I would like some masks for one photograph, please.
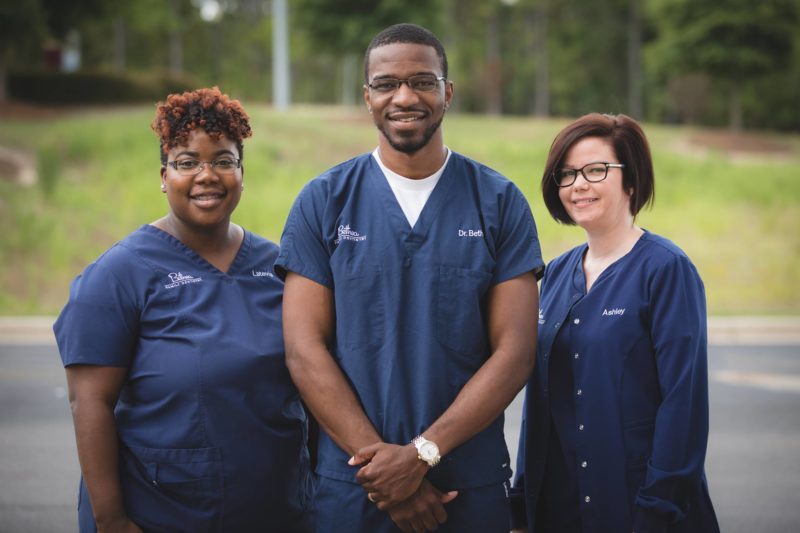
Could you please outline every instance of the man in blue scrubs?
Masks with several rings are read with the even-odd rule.
[[[538,301],[537,278],[543,267],[535,224],[527,202],[517,187],[498,173],[445,147],[440,125],[453,96],[453,82],[447,79],[447,58],[437,37],[418,25],[402,24],[389,27],[373,39],[365,55],[365,102],[380,133],[377,149],[334,167],[309,183],[298,196],[285,226],[275,271],[285,277],[284,328],[288,367],[304,399],[321,426],[315,504],[317,531],[458,531],[509,531],[507,485],[511,470],[503,433],[503,412],[530,375],[534,358]]]

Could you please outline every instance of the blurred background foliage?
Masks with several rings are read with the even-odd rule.
[[[167,203],[160,192],[158,140],[149,127],[154,114],[153,103],[123,106],[79,108],[66,111],[49,109],[0,122],[0,145],[27,155],[29,164],[37,169],[38,181],[25,185],[0,178],[0,315],[55,314],[66,300],[70,280],[116,241],[143,224],[151,222],[166,213]],[[725,130],[648,123],[644,126],[652,147],[656,176],[656,206],[639,214],[638,224],[673,240],[689,254],[705,281],[711,314],[800,314],[800,189],[797,185],[800,165],[800,134],[750,133],[733,136]],[[255,135],[245,141],[244,160],[246,189],[232,219],[250,230],[277,242],[293,200],[306,182],[332,165],[374,148],[377,134],[368,114],[360,109],[339,106],[297,105],[281,113],[263,102],[244,100]],[[516,182],[529,200],[538,226],[543,255],[547,261],[585,240],[583,230],[554,223],[543,204],[539,186],[549,144],[569,119],[498,116],[452,112],[444,123],[446,145],[494,168]]]
[[[429,27],[444,41],[451,62],[450,76],[459,88],[458,110],[479,113],[548,116],[578,116],[590,111],[622,112],[649,122],[693,124],[800,131],[800,107],[795,102],[800,82],[799,0],[287,0],[293,103],[355,104],[360,101],[363,52],[373,34],[390,24],[407,20]],[[240,98],[268,102],[272,100],[272,1],[261,0],[0,0],[0,98],[53,103],[151,101],[169,90],[216,84]]]
[[[273,107],[273,2],[261,0],[0,0],[0,300],[0,315],[55,314],[66,300],[69,281],[109,246],[140,225],[162,216],[168,207],[159,191],[158,143],[150,128],[155,102],[178,90],[214,85],[243,102],[252,119],[254,137],[245,143],[246,191],[233,219],[276,242],[296,193],[309,179],[330,166],[374,147],[377,134],[362,104],[363,53],[371,37],[389,24],[408,20],[431,28],[445,44],[457,95],[444,126],[447,145],[504,173],[519,185],[533,207],[546,261],[584,240],[583,231],[553,223],[544,208],[538,186],[548,148],[556,132],[576,116],[593,111],[629,114],[643,121],[653,150],[657,181],[655,209],[640,214],[638,224],[667,236],[688,252],[705,280],[711,314],[800,314],[800,107],[799,0],[287,0],[292,104],[288,111]]]

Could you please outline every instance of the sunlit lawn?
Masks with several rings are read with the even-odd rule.
[[[0,179],[0,262],[0,314],[55,314],[65,300],[70,279],[102,251],[140,225],[160,217],[167,207],[159,188],[158,142],[149,127],[154,107],[143,107],[83,111],[34,121],[4,120],[0,125],[0,146],[28,149],[38,158],[39,184],[28,188]],[[780,149],[771,153],[731,153],[706,149],[694,141],[699,129],[645,125],[653,148],[657,180],[655,208],[640,215],[638,223],[677,242],[696,263],[706,284],[711,314],[800,314],[800,137],[772,134],[761,137]],[[245,104],[253,120],[254,137],[245,142],[245,191],[234,220],[251,230],[277,241],[294,197],[303,184],[328,167],[374,147],[377,135],[365,111],[303,106],[282,114],[260,104]],[[518,184],[530,201],[538,226],[546,260],[583,241],[581,229],[556,225],[545,210],[538,190],[541,172],[552,137],[567,121],[523,118],[496,118],[451,114],[444,123],[447,145],[502,172]]]

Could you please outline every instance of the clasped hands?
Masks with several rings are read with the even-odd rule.
[[[403,446],[384,443],[377,443],[360,449],[348,462],[351,466],[363,465],[356,474],[356,479],[366,492],[369,499],[376,504],[377,508],[388,513],[401,530],[407,533],[434,530],[448,518],[444,506],[457,496],[457,491],[443,492],[434,487],[425,477],[430,467],[418,458],[417,451],[413,444]]]

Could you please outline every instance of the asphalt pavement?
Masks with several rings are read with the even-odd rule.
[[[800,531],[800,507],[797,495],[800,490],[800,332],[797,319],[785,319],[746,321],[726,318],[710,327],[712,343],[709,354],[711,425],[706,468],[711,494],[723,533],[778,533]],[[0,533],[56,533],[76,531],[76,492],[79,474],[64,374],[49,328],[52,319],[43,317],[15,322],[11,319],[0,319],[0,495]],[[521,412],[521,394],[506,411],[506,436],[514,460]]]

